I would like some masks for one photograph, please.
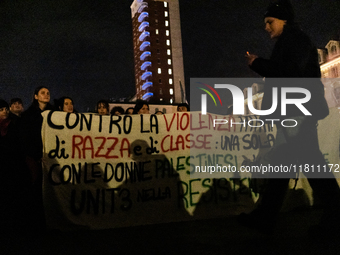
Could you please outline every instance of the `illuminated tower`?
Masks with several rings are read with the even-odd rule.
[[[143,99],[153,103],[180,103],[185,101],[185,91],[183,61],[180,21],[178,0],[168,0],[167,2],[156,0],[134,0],[131,7],[133,34],[135,79],[137,99]]]

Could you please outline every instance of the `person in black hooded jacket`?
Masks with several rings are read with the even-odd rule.
[[[324,95],[324,87],[320,80],[321,74],[318,59],[318,55],[317,50],[309,38],[298,26],[294,21],[293,15],[289,15],[284,13],[280,14],[280,9],[285,8],[278,4],[274,4],[265,15],[265,22],[266,30],[270,35],[271,38],[277,40],[270,59],[264,59],[252,54],[245,56],[248,58],[250,68],[260,75],[266,78],[266,83],[262,105],[262,109],[269,109],[272,104],[272,87],[299,87],[306,88],[311,94],[311,100],[304,105],[315,119],[321,119],[327,116],[329,112],[327,104]],[[305,116],[297,107],[288,105],[286,118],[292,116]],[[281,112],[281,105],[279,100],[277,108],[274,113],[267,117],[277,118],[282,119]],[[302,95],[293,95],[289,98],[295,97],[299,98]],[[278,90],[278,99],[281,99],[280,90]],[[272,16],[277,16],[280,18],[270,17]],[[293,78],[291,79],[283,79],[281,78]]]
[[[293,127],[284,127],[278,124],[275,145],[270,155],[270,162],[272,166],[306,165],[310,167],[327,166],[326,162],[319,148],[317,132],[317,121],[324,118],[330,113],[324,95],[324,87],[320,80],[321,74],[318,59],[317,49],[306,34],[300,30],[294,21],[294,13],[290,2],[284,0],[273,3],[269,6],[265,15],[265,29],[276,42],[270,59],[261,58],[254,54],[247,54],[248,64],[252,70],[265,78],[265,87],[261,110],[270,109],[273,103],[272,96],[272,87],[278,87],[278,107],[272,114],[264,116],[268,119],[293,119],[297,124]],[[272,231],[283,202],[291,175],[276,177],[274,173],[269,179],[259,207],[249,214],[241,214],[238,221],[242,224],[263,231]],[[328,232],[328,227],[334,227],[333,221],[340,210],[340,193],[338,185],[332,173],[325,173],[319,174],[313,173],[305,173],[315,195],[319,196],[324,208],[324,215],[318,231]],[[311,95],[310,100],[303,105],[311,115],[307,115],[294,105],[287,105],[286,115],[282,115],[280,89],[284,87],[298,87],[307,89]],[[289,93],[289,98],[301,98],[301,93]]]

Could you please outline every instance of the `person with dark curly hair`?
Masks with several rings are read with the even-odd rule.
[[[149,114],[149,105],[146,101],[140,100],[141,101],[137,101],[135,107],[134,106],[134,110],[133,114]]]
[[[109,104],[107,100],[101,100],[97,102],[96,107],[96,112],[100,115],[109,115],[110,111],[109,110]]]
[[[116,106],[112,108],[110,114],[113,115],[121,115],[125,113],[123,108],[119,106]]]
[[[132,107],[130,107],[126,109],[125,114],[133,114],[133,112],[134,108]]]
[[[72,98],[67,96],[64,96],[57,100],[57,110],[59,110],[64,112],[73,113],[75,112],[74,107],[74,102]]]

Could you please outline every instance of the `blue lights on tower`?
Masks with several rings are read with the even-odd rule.
[[[145,82],[143,83],[142,90],[145,94],[141,97],[145,100],[150,99],[153,95],[153,93],[149,92],[150,90],[149,89],[153,87],[153,82],[149,81],[152,76],[152,72],[147,69],[152,65],[152,64],[148,57],[152,56],[151,55],[150,49],[151,45],[151,43],[147,40],[150,36],[150,32],[146,30],[148,29],[150,25],[148,21],[149,13],[145,11],[148,6],[148,3],[141,0],[137,2],[141,3],[140,4],[138,11],[140,14],[138,18],[138,22],[141,23],[138,28],[138,31],[142,33],[140,34],[139,38],[139,41],[142,42],[139,48],[141,52],[140,59],[143,62],[140,67],[143,72],[144,70],[144,72],[141,77]]]
[[[153,95],[153,93],[149,92],[147,94],[146,92],[143,96],[143,100],[146,100],[152,97]]]

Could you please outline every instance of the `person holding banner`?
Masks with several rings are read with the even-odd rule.
[[[109,115],[110,111],[109,110],[109,103],[105,100],[101,100],[97,102],[96,106],[96,110],[99,115]]]
[[[27,169],[28,169],[31,177],[32,201],[32,210],[31,220],[34,225],[34,230],[44,230],[45,228],[44,216],[42,200],[42,166],[41,162],[43,154],[43,147],[41,133],[43,118],[41,113],[46,110],[54,110],[50,102],[50,91],[44,86],[40,86],[35,89],[33,97],[33,102],[29,108],[22,114],[22,121],[21,126],[22,132],[23,147]]]
[[[74,113],[75,112],[74,107],[74,103],[72,98],[67,96],[63,96],[65,97],[61,97],[59,100],[58,99],[56,103],[58,110],[65,112],[72,113]]]
[[[33,102],[29,108],[22,114],[23,142],[25,151],[27,157],[26,161],[28,166],[31,171],[33,184],[37,182],[40,183],[41,177],[41,164],[40,164],[42,156],[42,146],[41,130],[43,118],[41,113],[46,110],[54,110],[50,102],[50,93],[48,89],[44,86],[40,86],[35,89],[33,98]]]
[[[269,116],[265,114],[265,118],[281,120],[287,118],[295,120],[298,124],[293,127],[284,127],[277,125],[277,133],[275,145],[270,156],[270,165],[281,165],[324,166],[328,166],[319,148],[317,130],[317,122],[327,116],[329,112],[324,95],[324,87],[320,80],[321,74],[318,59],[317,50],[311,42],[308,36],[302,32],[294,21],[295,15],[289,0],[280,0],[270,4],[264,16],[265,29],[276,42],[270,59],[264,59],[248,52],[246,56],[250,68],[261,76],[266,77],[264,94],[261,109],[266,110],[272,107],[272,87],[305,87],[311,94],[311,101],[305,104],[307,109],[311,112],[312,116],[306,116],[297,108],[288,108],[287,113],[284,117],[280,110],[281,103],[279,98],[277,110]],[[285,196],[290,177],[279,178],[273,173],[269,180],[260,205],[251,214],[241,214],[238,221],[243,225],[266,232],[272,231]],[[329,228],[340,230],[340,225],[336,223],[337,214],[340,210],[340,194],[339,187],[332,173],[328,171],[317,176],[310,173],[305,173],[315,195],[319,196],[324,208],[324,215],[316,231],[311,231],[310,234],[318,233],[318,235],[329,233]],[[310,78],[308,84],[301,83],[301,78]],[[294,78],[293,84],[283,78]],[[294,98],[300,98],[296,94],[292,93]]]
[[[133,112],[134,108],[132,107],[130,107],[125,110],[125,114],[131,114],[129,115],[133,114]]]
[[[133,114],[149,114],[149,105],[146,101],[140,100],[139,102],[138,100],[134,108]]]
[[[114,106],[116,107],[113,107],[110,113],[112,115],[117,115],[115,116],[122,115],[125,113],[123,108],[119,106]]]
[[[177,112],[186,112],[190,111],[189,106],[187,103],[182,103],[178,105],[177,108]]]

